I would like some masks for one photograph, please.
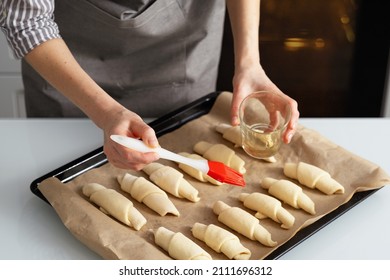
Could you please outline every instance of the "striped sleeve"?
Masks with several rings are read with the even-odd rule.
[[[0,26],[6,37],[9,45],[12,49],[16,58],[22,58],[33,49],[44,42],[56,38],[60,38],[58,27],[54,20],[54,0],[2,0],[0,3]]]

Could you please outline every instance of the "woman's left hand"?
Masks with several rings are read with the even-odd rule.
[[[233,81],[233,98],[231,106],[231,124],[234,126],[239,124],[239,106],[244,98],[253,92],[263,90],[272,92],[282,96],[287,100],[290,105],[291,111],[291,117],[283,137],[283,141],[289,144],[296,130],[297,123],[300,115],[297,102],[293,99],[285,94],[268,78],[260,64],[249,67],[246,67],[242,69],[236,69]]]

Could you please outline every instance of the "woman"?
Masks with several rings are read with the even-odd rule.
[[[152,147],[158,146],[158,141],[152,128],[145,123],[142,118],[158,117],[215,90],[221,46],[225,9],[227,5],[233,33],[235,56],[235,71],[233,81],[233,99],[231,107],[231,121],[234,126],[238,124],[238,106],[245,96],[256,90],[273,90],[289,99],[293,114],[284,137],[284,142],[289,143],[294,132],[299,115],[296,102],[281,92],[266,75],[260,64],[258,37],[260,1],[250,0],[141,0],[68,0],[56,1],[54,10],[54,0],[3,0],[0,4],[0,24],[16,57],[22,58],[22,69],[26,100],[26,109],[29,117],[74,117],[87,116],[104,131],[104,151],[109,161],[117,167],[139,170],[146,164],[159,159],[155,153],[144,154],[129,150],[109,140],[110,134],[119,134],[139,138]]]

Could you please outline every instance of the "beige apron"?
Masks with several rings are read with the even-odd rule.
[[[100,86],[120,103],[143,117],[158,117],[171,111],[215,90],[219,62],[225,12],[225,0],[219,0],[84,0],[62,0],[56,2],[55,19],[59,26],[61,35],[80,64]],[[79,117],[84,116],[82,112],[40,77],[27,63],[23,62],[22,69],[25,91],[27,113],[29,117]]]

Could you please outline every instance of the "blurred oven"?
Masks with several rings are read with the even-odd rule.
[[[262,0],[261,4],[260,37],[260,46],[261,62],[268,76],[287,94],[298,101],[301,117],[376,117],[382,115],[382,105],[385,99],[385,89],[390,36],[389,31],[390,25],[388,13],[382,1],[370,0]],[[222,51],[218,84],[218,90],[232,90],[233,60],[232,36],[228,19],[225,26],[224,47]]]

